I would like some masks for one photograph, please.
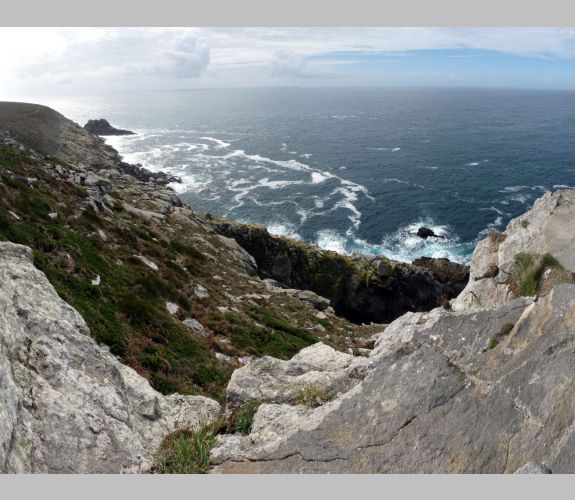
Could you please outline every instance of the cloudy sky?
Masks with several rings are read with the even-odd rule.
[[[44,95],[79,95],[100,94],[112,91],[228,87],[292,86],[476,86],[575,89],[575,29],[523,28],[0,28],[0,99]]]

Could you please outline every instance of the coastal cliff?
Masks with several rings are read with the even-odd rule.
[[[225,221],[218,224],[219,231],[234,239],[255,258],[261,275],[274,279],[287,286],[309,290],[329,299],[336,313],[356,322],[387,323],[407,312],[429,310],[454,297],[464,288],[468,280],[468,267],[450,262],[451,268],[438,272],[439,266],[432,266],[438,259],[422,260],[418,266],[390,260],[384,256],[370,257],[358,254],[347,256],[331,251],[322,250],[311,245],[288,238],[271,236],[264,226],[243,224]]]
[[[470,269],[442,259],[423,259],[408,265],[382,257],[344,256],[289,239],[271,236],[262,226],[242,224],[198,212],[181,202],[167,184],[178,179],[125,163],[104,141],[48,107],[0,102],[0,390],[0,472],[204,472],[214,465],[214,472],[512,472],[525,466],[528,471],[572,472],[572,368],[571,312],[575,310],[574,247],[563,227],[573,215],[574,190],[545,194],[528,213],[510,223],[505,233],[493,233],[476,248]],[[175,448],[190,446],[199,463],[181,464]]]
[[[264,358],[234,372],[227,391],[228,406],[256,398],[260,403],[249,436],[221,436],[212,452],[216,472],[445,473],[573,473],[575,448],[574,369],[575,294],[572,234],[564,232],[564,222],[575,216],[575,190],[563,190],[543,195],[529,212],[511,221],[504,233],[493,233],[478,245],[471,263],[471,280],[462,294],[450,303],[452,307],[402,315],[376,336],[375,347],[366,359],[336,352],[321,343],[305,349],[288,362]],[[311,387],[324,396],[320,404],[307,404],[281,391],[282,384]]]

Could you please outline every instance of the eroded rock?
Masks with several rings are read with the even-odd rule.
[[[219,403],[207,399],[189,396],[163,396],[150,387],[149,383],[130,368],[122,364],[105,348],[98,346],[91,337],[84,321],[78,313],[61,299],[43,274],[33,266],[31,249],[20,245],[0,241],[0,398],[0,471],[26,473],[111,473],[146,471],[163,437],[181,425],[195,427],[210,422],[219,414]]]

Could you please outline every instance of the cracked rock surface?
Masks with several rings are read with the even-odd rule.
[[[543,297],[514,297],[507,285],[498,283],[492,266],[510,273],[515,252],[552,253],[567,270],[572,270],[573,246],[569,247],[570,232],[558,233],[573,210],[574,191],[561,191],[541,197],[530,212],[510,222],[504,241],[494,242],[489,238],[479,244],[472,261],[470,284],[451,309],[437,308],[429,312],[407,313],[394,321],[375,337],[375,345],[368,358],[350,357],[338,364],[312,362],[329,356],[330,348],[318,343],[287,362],[268,358],[253,362],[235,372],[228,387],[227,400],[228,407],[251,400],[261,401],[249,435],[221,435],[211,455],[217,473],[575,473],[575,283],[558,283]],[[331,389],[331,400],[315,409],[294,401],[294,388],[303,380]]]
[[[161,441],[167,434],[180,427],[197,428],[215,419],[220,414],[220,404],[206,397],[173,395],[165,397],[151,388],[147,381],[130,368],[122,364],[107,350],[94,342],[81,316],[58,296],[44,274],[34,267],[29,247],[0,241],[0,423],[0,473],[105,473],[136,472],[146,470]]]

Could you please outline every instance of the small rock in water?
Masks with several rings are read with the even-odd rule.
[[[201,299],[208,298],[209,294],[206,288],[205,288],[201,285],[197,284],[194,288],[194,292],[197,297]]]
[[[445,238],[444,236],[438,235],[431,229],[426,227],[420,227],[417,232],[417,236],[423,239],[427,239],[428,237],[432,237]]]

